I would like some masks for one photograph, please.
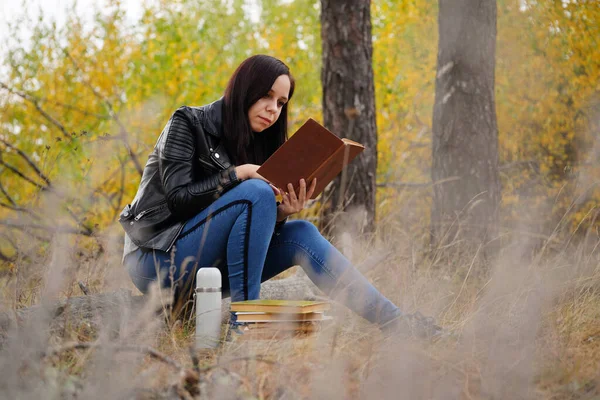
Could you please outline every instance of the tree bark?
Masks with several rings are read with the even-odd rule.
[[[377,136],[372,58],[372,41],[370,7],[370,0],[321,0],[322,71],[321,75],[323,91],[323,113],[325,126],[338,135],[359,142],[365,146],[364,152],[355,159],[333,183],[323,196],[328,198],[324,211],[322,227],[330,227],[334,216],[350,207],[360,209],[362,215],[354,228],[369,231],[374,230],[377,153]]]
[[[439,0],[439,45],[437,61],[437,75],[433,115],[432,166],[432,182],[447,182],[434,185],[431,215],[431,239],[434,246],[450,243],[459,235],[463,238],[481,240],[489,239],[495,230],[501,194],[498,167],[498,132],[495,108],[494,83],[496,27],[496,0]]]

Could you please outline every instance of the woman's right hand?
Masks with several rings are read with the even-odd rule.
[[[253,164],[245,164],[235,167],[236,174],[238,179],[242,180],[253,179],[259,179],[269,183],[275,195],[279,195],[280,193],[279,189],[274,186],[265,178],[261,175],[256,172],[260,166]]]
[[[260,179],[269,182],[257,172],[260,166],[253,164],[244,164],[239,166],[235,167],[236,174],[238,178],[242,180],[253,179]]]

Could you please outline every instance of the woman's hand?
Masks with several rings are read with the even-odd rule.
[[[243,164],[243,165],[235,167],[236,175],[240,180],[255,179],[259,179],[269,183],[275,195],[279,195],[280,191],[261,175],[257,173],[257,169],[261,166],[253,164]]]
[[[317,180],[314,178],[309,189],[307,190],[305,179],[300,180],[299,194],[297,196],[295,192],[294,187],[290,182],[287,186],[288,192],[280,190],[280,193],[282,197],[282,201],[277,210],[277,221],[281,221],[289,216],[304,209],[306,202],[312,195],[316,187]]]
[[[260,179],[264,181],[269,182],[256,171],[260,168],[260,165],[250,164],[244,164],[239,166],[235,167],[236,174],[238,178],[242,180],[253,179]]]

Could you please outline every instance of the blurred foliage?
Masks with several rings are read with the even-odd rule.
[[[140,22],[132,27],[119,0],[112,0],[90,23],[72,11],[62,29],[42,17],[30,22],[25,16],[11,27],[13,40],[7,40],[2,48],[0,88],[0,211],[2,218],[0,256],[11,258],[20,238],[47,240],[49,236],[40,226],[70,230],[87,235],[101,235],[114,227],[118,212],[134,195],[145,160],[170,114],[181,104],[201,105],[219,99],[235,66],[250,54],[267,53],[283,59],[291,68],[298,84],[291,108],[291,131],[310,116],[321,120],[320,41],[319,0],[261,0],[254,9],[242,0],[162,0],[146,7]],[[523,222],[521,211],[543,209],[543,214],[527,213],[540,231],[562,219],[573,227],[585,216],[592,218],[598,197],[600,101],[600,52],[598,48],[600,9],[596,1],[499,0],[498,11],[496,94],[505,223]],[[430,0],[375,0],[372,7],[377,118],[379,141],[378,192],[379,218],[391,217],[396,209],[409,209],[414,224],[405,228],[418,233],[426,230],[429,215],[431,115],[433,106],[437,48],[437,4]],[[23,23],[29,27],[30,41],[22,43],[14,39]]]
[[[593,1],[552,1],[501,2],[499,9],[498,48],[496,86],[498,121],[500,136],[500,158],[503,164],[504,203],[507,216],[517,217],[524,210],[543,210],[543,215],[532,213],[531,217],[544,219],[539,224],[544,231],[551,230],[561,217],[567,226],[574,227],[585,218],[593,220],[598,212],[595,208],[600,194],[598,189],[600,144],[600,5]]]

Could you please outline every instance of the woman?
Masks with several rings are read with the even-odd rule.
[[[402,314],[396,306],[376,290],[319,232],[311,223],[301,220],[286,222],[287,217],[302,210],[315,187],[316,182],[301,182],[298,194],[290,183],[287,188],[274,188],[255,171],[287,138],[287,105],[294,92],[294,80],[287,66],[278,59],[259,54],[242,62],[229,81],[223,99],[202,107],[182,107],[175,111],[163,130],[145,167],[139,189],[132,203],[123,210],[120,221],[125,230],[124,263],[134,283],[142,292],[146,292],[150,284],[158,280],[163,287],[174,287],[176,298],[187,300],[198,268],[214,266],[220,269],[224,277],[223,290],[230,292],[232,301],[259,299],[260,284],[293,265],[300,265],[315,284],[333,298],[344,292],[342,303],[368,320],[381,326],[401,327],[423,336],[435,334],[438,328],[429,320]],[[282,202],[276,203],[276,194],[281,194]]]

